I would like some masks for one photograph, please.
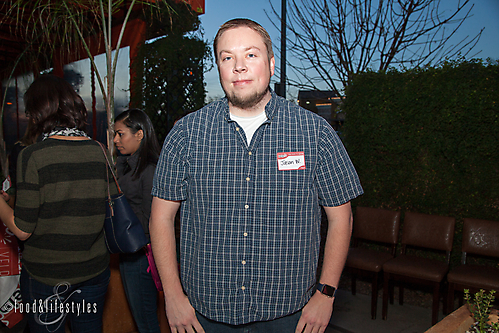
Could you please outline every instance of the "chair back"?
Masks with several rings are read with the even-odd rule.
[[[401,242],[404,248],[407,245],[424,248],[445,251],[449,254],[452,249],[455,223],[455,218],[449,217],[426,214],[410,212],[406,212],[402,229],[402,237]]]
[[[467,253],[483,256],[494,257],[499,257],[499,221],[493,221],[470,218],[464,218],[463,223],[462,252]],[[463,256],[463,261],[465,261],[465,256]]]
[[[353,237],[360,239],[378,242],[390,244],[397,244],[400,226],[400,212],[397,212],[384,209],[364,207],[357,207],[353,228]]]

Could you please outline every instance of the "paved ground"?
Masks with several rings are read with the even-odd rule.
[[[381,316],[382,300],[378,299],[377,315],[377,319],[372,320],[370,313],[370,295],[356,294],[354,297],[349,291],[339,289],[337,293],[333,315],[326,333],[423,333],[431,327],[431,309],[407,304],[399,306],[396,299],[393,305],[389,303],[387,320],[382,320]],[[443,317],[440,310],[440,319]]]

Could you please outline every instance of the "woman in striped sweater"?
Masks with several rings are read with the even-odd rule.
[[[24,96],[25,107],[35,134],[43,136],[43,140],[22,150],[18,158],[16,207],[14,211],[0,199],[0,218],[18,238],[25,241],[22,261],[21,284],[22,303],[15,306],[28,317],[30,332],[64,332],[66,319],[70,318],[72,332],[101,332],[104,301],[109,281],[109,255],[104,240],[105,199],[107,195],[106,161],[99,145],[88,137],[84,130],[86,125],[87,113],[83,100],[65,80],[52,75],[42,75],[33,82]],[[111,192],[117,192],[114,185]]]

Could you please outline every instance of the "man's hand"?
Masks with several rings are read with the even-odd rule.
[[[173,301],[167,302],[165,298],[165,308],[170,327],[172,333],[185,333],[183,332],[192,333],[196,332],[199,333],[204,333],[204,330],[201,325],[197,319],[194,309],[190,303],[186,295],[182,295]]]
[[[333,303],[334,299],[321,294],[320,292],[316,292],[302,310],[302,313],[296,329],[295,333],[323,333],[327,327],[333,311]]]

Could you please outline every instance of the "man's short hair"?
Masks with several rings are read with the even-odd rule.
[[[247,27],[253,30],[259,34],[262,38],[265,45],[267,49],[267,55],[269,60],[274,56],[272,46],[272,42],[270,37],[267,31],[259,24],[251,20],[242,18],[237,18],[228,21],[223,24],[219,29],[215,37],[213,45],[214,53],[215,57],[215,61],[218,62],[218,42],[224,32],[228,30],[240,27]]]

